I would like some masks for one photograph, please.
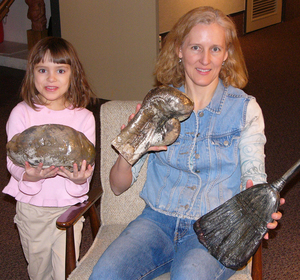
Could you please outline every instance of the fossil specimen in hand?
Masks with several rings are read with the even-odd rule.
[[[300,158],[284,175],[272,183],[266,183],[258,184],[241,192],[206,214],[201,217],[195,222],[193,226],[199,240],[208,250],[213,256],[225,266],[232,269],[238,269],[246,265],[248,261],[258,248],[264,235],[268,232],[267,224],[273,221],[272,213],[276,212],[280,203],[280,193],[285,185],[297,174],[300,172]]]
[[[15,135],[6,145],[7,155],[15,165],[24,166],[26,161],[32,166],[37,166],[41,161],[43,164],[43,169],[52,166],[58,167],[63,166],[72,172],[74,163],[77,163],[79,169],[80,168],[83,160],[87,160],[87,164],[93,164],[95,159],[96,152],[94,146],[87,138],[84,134],[68,126],[56,124],[44,124],[46,125],[33,126],[20,133]]]
[[[192,111],[194,106],[193,101],[189,99],[189,97],[180,91],[172,87],[166,86],[159,86],[149,91],[143,101],[141,109],[121,132],[113,141],[112,144],[128,162],[132,165],[152,146],[160,146],[172,144],[177,138],[180,132],[180,122],[188,118]]]

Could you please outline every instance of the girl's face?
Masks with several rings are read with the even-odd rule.
[[[47,108],[54,110],[62,110],[66,108],[69,104],[65,104],[65,95],[68,90],[70,85],[71,69],[70,65],[66,64],[58,64],[51,62],[49,54],[46,54],[44,61],[39,63],[34,66],[34,83],[36,88],[39,93],[38,96],[41,101],[45,103]]]
[[[213,92],[217,86],[218,82],[219,73],[221,69],[223,61],[227,60],[228,54],[226,48],[225,35],[225,31],[221,26],[216,23],[213,23],[208,25],[204,24],[198,24],[192,28],[189,34],[188,34],[179,51],[179,58],[181,58],[184,66],[186,83],[189,87],[195,87],[195,86],[211,88]]]

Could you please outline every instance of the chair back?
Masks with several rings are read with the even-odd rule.
[[[120,133],[122,124],[128,124],[128,117],[135,112],[136,106],[140,101],[109,101],[102,105],[100,113],[101,155],[100,173],[103,192],[101,200],[101,207],[100,212],[102,225],[120,224],[124,224],[126,225],[137,217],[142,211],[145,205],[144,201],[138,196],[144,184],[146,177],[146,167],[147,163],[145,163],[141,171],[138,179],[131,187],[131,188],[119,196],[115,196],[111,190],[109,182],[109,176],[110,170],[117,158],[118,154],[111,145],[112,140]]]

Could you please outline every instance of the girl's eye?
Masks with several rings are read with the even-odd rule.
[[[47,71],[44,69],[39,69],[38,72],[41,73],[45,73]]]
[[[58,73],[61,74],[65,73],[65,70],[64,69],[60,69],[59,68]]]

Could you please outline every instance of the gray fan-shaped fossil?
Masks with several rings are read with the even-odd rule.
[[[132,165],[152,146],[170,145],[176,140],[180,132],[180,122],[188,118],[193,110],[194,105],[192,100],[186,95],[180,91],[172,87],[166,86],[161,86],[150,90],[144,99],[140,110],[121,132],[113,141],[112,144],[128,162]]]
[[[24,166],[26,161],[32,166],[37,166],[41,161],[43,164],[43,168],[54,166],[58,167],[63,166],[72,171],[74,162],[78,164],[79,169],[83,160],[87,160],[87,164],[93,164],[95,159],[96,152],[94,146],[87,138],[84,134],[68,126],[56,124],[45,124],[47,125],[33,126],[20,133],[15,135],[6,145],[7,152],[7,156],[11,159],[13,163],[19,166]]]
[[[194,223],[194,229],[200,242],[207,248],[209,252],[225,266],[232,269],[238,269],[244,266],[255,252],[259,246],[263,237],[267,231],[267,224],[273,221],[271,215],[278,210],[280,199],[280,192],[286,184],[295,175],[300,172],[300,160],[298,160],[282,177],[272,183],[258,184],[250,188],[243,191],[203,216]]]

